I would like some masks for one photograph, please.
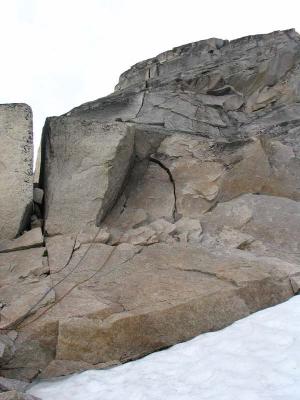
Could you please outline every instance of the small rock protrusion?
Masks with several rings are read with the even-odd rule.
[[[192,218],[182,217],[181,219],[176,222],[176,231],[178,235],[179,240],[185,242],[195,243],[199,243],[202,239],[202,228],[200,223],[198,219]]]

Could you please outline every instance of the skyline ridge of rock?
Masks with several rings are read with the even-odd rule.
[[[220,39],[209,39],[177,47],[158,56],[137,64],[120,76],[118,89],[112,94],[89,103],[84,104],[59,117],[48,117],[44,137],[54,142],[50,146],[55,147],[55,132],[50,127],[51,123],[62,127],[61,135],[65,135],[63,126],[71,120],[76,132],[76,121],[85,120],[84,124],[110,124],[115,123],[127,125],[141,137],[140,142],[152,141],[151,150],[154,153],[163,137],[179,132],[183,134],[191,134],[217,141],[232,142],[258,136],[269,136],[272,130],[276,130],[277,137],[296,126],[299,119],[300,105],[299,67],[300,51],[300,36],[293,30],[271,32],[271,34],[250,36],[231,42]],[[42,167],[49,183],[52,175],[48,169],[49,146],[42,146]],[[45,190],[45,208],[46,216],[52,204],[52,197],[48,193],[48,184],[40,182]],[[83,134],[82,122],[79,122],[78,131],[80,138]],[[57,216],[63,225],[66,220],[63,215]],[[299,186],[296,175],[292,186]],[[263,143],[263,152],[268,153],[267,145]],[[137,159],[141,158],[137,150],[133,156]],[[296,199],[300,196],[296,193],[288,195]],[[80,187],[73,186],[75,196]],[[141,157],[148,160],[149,151]],[[63,168],[58,174],[64,175],[66,164]],[[90,221],[92,216],[87,214],[86,221]],[[278,190],[268,188],[266,193]],[[50,235],[55,232],[46,228]],[[153,71],[152,60],[156,66]],[[95,172],[86,170],[87,174]],[[67,207],[73,206],[68,202]],[[56,190],[54,185],[53,196]]]

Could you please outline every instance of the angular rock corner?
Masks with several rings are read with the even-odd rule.
[[[33,136],[32,127],[32,113],[31,109],[27,104],[0,104],[0,132],[1,148],[0,171],[0,186],[1,190],[0,199],[0,217],[1,221],[0,240],[5,239],[12,239],[28,227],[31,212],[33,197],[33,191],[32,187],[33,183],[32,171],[33,149],[32,140]]]
[[[219,329],[258,310],[286,300],[299,292],[300,271],[300,37],[293,29],[232,40],[210,39],[178,47],[136,65],[122,74],[114,93],[106,97],[80,106],[61,116],[47,119],[42,136],[40,177],[35,179],[33,195],[31,163],[32,142],[31,115],[28,106],[8,105],[0,107],[1,139],[5,145],[0,177],[2,193],[1,214],[2,222],[0,250],[0,298],[1,316],[0,357],[3,377],[28,380],[60,376],[91,368],[104,368],[137,358],[154,351],[191,338],[201,333]],[[15,239],[20,232],[21,220],[34,199],[30,230]],[[10,202],[5,199],[10,193],[14,193]]]

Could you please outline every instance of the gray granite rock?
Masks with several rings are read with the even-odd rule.
[[[20,250],[43,246],[44,239],[42,233],[41,228],[38,227],[26,232],[22,235],[16,239],[10,240],[1,241],[0,244],[0,253],[5,253]]]
[[[40,205],[42,205],[44,193],[43,189],[42,189],[38,187],[34,187],[33,192],[33,198],[34,202]]]
[[[12,390],[2,393],[0,393],[0,400],[42,400],[32,395],[16,391],[17,390]]]
[[[126,213],[140,208],[150,215],[150,222],[159,218],[172,218],[172,186],[167,175],[160,169],[158,164],[146,164],[151,153],[168,167],[174,175],[178,196],[178,213],[186,217],[195,217],[208,210],[218,201],[226,201],[242,193],[257,192],[288,197],[296,200],[300,200],[300,120],[299,115],[300,86],[300,37],[293,29],[262,35],[256,35],[230,41],[213,38],[181,46],[139,63],[122,74],[113,94],[75,108],[63,116],[49,119],[44,129],[42,175],[40,180],[45,192],[45,207],[46,229],[50,235],[80,230],[85,223],[99,223],[105,217],[119,195],[132,160],[134,142],[136,157],[132,176],[126,189],[132,188],[129,198],[125,195]],[[170,156],[165,153],[168,142],[173,149],[175,137],[178,142],[189,142],[188,146],[208,147],[200,155]],[[117,150],[112,157],[118,177],[105,184],[108,162],[99,147],[100,143],[106,150],[108,145]],[[134,138],[127,133],[119,148],[117,142],[109,143],[115,129],[124,132],[129,129]],[[111,135],[104,134],[103,128],[105,124],[110,127]],[[163,148],[158,147],[165,137]]]
[[[43,185],[45,193],[44,201],[45,217],[45,230],[50,235],[61,233],[75,232],[80,230],[89,224],[99,223],[114,204],[122,188],[133,159],[134,145],[134,132],[122,123],[103,124],[96,120],[90,121],[79,118],[62,117],[49,119],[44,129],[44,135],[42,153],[42,167]]]
[[[0,391],[10,391],[15,390],[20,392],[24,392],[30,383],[26,382],[13,379],[3,378],[5,377],[0,377]]]
[[[299,291],[300,161],[300,37],[294,30],[287,30],[233,40],[210,39],[178,47],[136,65],[122,74],[114,94],[75,108],[63,116],[49,118],[45,125],[41,150],[41,172],[39,183],[45,194],[41,210],[36,207],[33,225],[44,211],[46,235],[46,247],[8,252],[0,255],[1,328],[12,327],[19,333],[9,346],[4,340],[2,374],[7,377],[31,380],[39,374],[46,378],[90,368],[99,368],[133,359],[208,331],[219,329],[255,311],[284,301]]]
[[[231,41],[216,39],[209,39],[181,46],[139,63],[121,75],[115,93],[102,99],[87,103],[70,111],[69,116],[83,116],[87,118],[98,118],[102,121],[122,120],[159,127],[164,131],[178,130],[212,138],[224,137],[230,140],[240,137],[255,135],[262,132],[272,136],[285,133],[299,122],[298,102],[300,93],[299,80],[300,36],[293,30],[275,32],[265,35],[255,35]]]
[[[29,106],[25,104],[0,104],[0,139],[1,145],[0,168],[0,239],[12,239],[29,225],[33,193],[32,194],[33,173],[32,169],[33,155],[32,132],[32,112]]]
[[[2,365],[6,363],[13,357],[15,350],[14,339],[9,336],[4,334],[0,334],[0,365]],[[1,303],[1,308],[2,308],[6,305],[2,303]]]

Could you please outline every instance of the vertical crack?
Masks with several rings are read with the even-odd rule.
[[[169,179],[173,187],[174,204],[173,207],[172,215],[174,222],[176,221],[177,209],[177,205],[176,186],[175,181],[169,168],[165,166],[162,162],[152,157],[149,157],[149,161],[154,163],[158,165],[164,170],[166,171],[169,177]]]
[[[137,113],[135,117],[133,118],[138,118],[139,115],[144,105],[145,95],[146,97],[146,91],[143,91],[143,95],[142,99],[141,104]]]

